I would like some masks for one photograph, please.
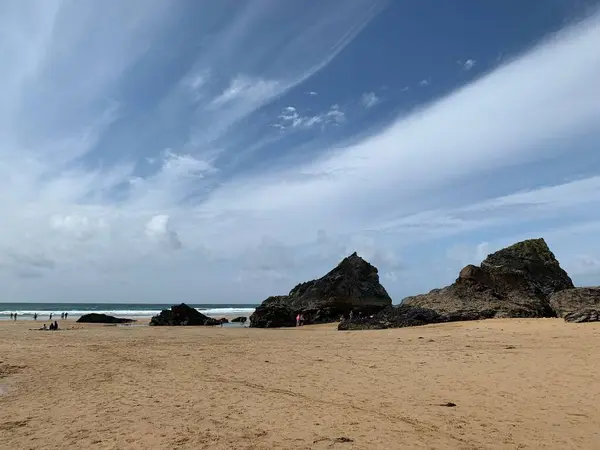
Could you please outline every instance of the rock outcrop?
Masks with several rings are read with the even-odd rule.
[[[339,330],[400,327],[456,321],[508,317],[556,317],[557,314],[551,306],[549,298],[553,294],[574,288],[571,278],[561,267],[543,239],[533,239],[520,242],[489,255],[479,266],[468,265],[461,270],[457,279],[452,285],[423,294],[404,299],[401,305],[384,309],[378,313],[367,317],[355,317],[342,321],[339,326]]]
[[[150,325],[155,326],[209,326],[220,325],[220,321],[209,317],[201,313],[194,308],[193,308],[183,303],[182,304],[172,306],[171,309],[163,310],[160,314],[153,317],[150,322]]]
[[[477,320],[494,317],[495,310],[486,310],[476,311],[470,310],[456,311],[448,313],[440,313],[432,309],[400,304],[402,305],[388,307],[373,315],[367,316],[359,316],[342,320],[338,326],[338,330],[353,330],[397,328],[419,326],[438,323],[462,321]]]
[[[569,313],[564,316],[564,320],[567,322],[577,323],[590,322],[596,322],[600,321],[600,308],[596,309],[585,309],[572,312]]]
[[[377,269],[355,253],[344,259],[332,270],[320,279],[314,280],[299,284],[291,290],[287,296],[273,296],[268,298],[257,308],[250,318],[251,326],[264,328],[269,327],[286,327],[295,326],[295,316],[299,313],[304,315],[305,324],[334,322],[347,315],[351,312],[367,315],[373,314],[390,305],[391,299],[385,289],[380,283]]]
[[[115,324],[132,323],[136,321],[134,319],[120,318],[104,314],[96,313],[88,313],[90,314],[85,314],[78,318],[76,322],[81,323],[92,323]]]
[[[479,266],[469,265],[462,269],[457,280],[452,285],[439,289],[434,289],[429,293],[406,298],[401,304],[433,309],[443,314],[467,311],[474,313],[482,312],[482,318],[487,318],[489,310],[494,311],[493,317],[552,317],[556,316],[548,301],[550,294],[574,287],[571,279],[561,267],[543,239],[533,239],[520,242],[489,255]]]
[[[549,298],[549,304],[555,312],[558,317],[564,317],[570,314],[580,312],[594,310],[600,310],[600,288],[588,287],[568,289],[552,294]]]
[[[232,323],[246,323],[247,321],[247,317],[243,316],[239,316],[241,317],[237,317],[231,320]]]

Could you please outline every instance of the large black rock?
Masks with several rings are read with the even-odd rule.
[[[111,324],[132,323],[136,321],[134,319],[120,318],[104,314],[96,313],[89,313],[81,316],[76,322],[81,323],[98,323]]]
[[[556,317],[556,313],[550,305],[548,299],[551,294],[574,287],[571,279],[561,267],[543,239],[532,239],[517,243],[490,255],[479,266],[469,265],[462,269],[457,280],[452,285],[423,294],[404,299],[402,304],[433,309],[443,314],[461,311],[482,312],[485,317],[490,310],[494,311],[493,317]]]
[[[232,323],[246,323],[247,319],[248,318],[244,316],[240,316],[231,320]]]
[[[391,299],[385,289],[380,283],[377,269],[355,253],[340,261],[339,265],[321,278],[299,284],[291,290],[287,296],[273,296],[266,299],[255,311],[250,317],[251,327],[286,327],[295,326],[295,316],[299,313],[303,313],[306,324],[335,322],[352,311],[356,313],[373,314],[391,304]]]
[[[150,325],[155,326],[209,326],[220,325],[220,321],[209,317],[201,313],[194,308],[193,308],[183,303],[182,304],[172,306],[171,309],[161,311],[161,313],[151,318]]]

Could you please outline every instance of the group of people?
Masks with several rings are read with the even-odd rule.
[[[14,312],[16,313],[10,313],[10,320],[12,320],[16,321],[18,316],[18,313]],[[68,313],[66,312],[62,313],[61,314],[61,319],[66,320],[68,317]],[[36,313],[33,314],[33,318],[36,322],[38,318],[38,314]],[[49,320],[52,321],[52,318],[54,313],[50,313],[49,316]]]
[[[298,313],[296,317],[296,325],[297,327],[302,326],[304,325],[305,321],[304,315],[302,313]]]
[[[59,326],[57,321],[52,322],[54,323],[51,322],[49,327],[46,326],[46,324],[43,324],[43,327],[39,329],[41,330],[50,330],[54,331],[55,330],[59,330]]]

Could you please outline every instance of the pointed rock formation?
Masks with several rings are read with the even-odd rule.
[[[573,288],[573,284],[567,273],[563,270],[543,239],[533,239],[520,242],[489,255],[479,266],[469,265],[461,270],[457,279],[452,285],[423,294],[404,299],[400,306],[387,308],[372,317],[342,321],[338,329],[386,328],[411,326],[420,324],[507,317],[557,317],[549,302],[549,297],[554,293]]]
[[[282,327],[295,326],[295,316],[299,313],[303,313],[306,324],[334,322],[352,311],[356,314],[373,314],[391,304],[391,299],[385,289],[380,283],[377,269],[359,256],[355,252],[340,262],[338,266],[321,278],[299,284],[291,290],[287,296],[271,296],[261,304],[250,317],[251,327]]]
[[[494,311],[494,317],[552,317],[556,315],[548,301],[548,297],[555,292],[574,287],[571,279],[561,267],[543,239],[532,239],[517,243],[489,255],[479,266],[469,265],[462,269],[455,283],[442,289],[434,289],[429,293],[406,298],[401,304],[433,309],[441,313],[456,313],[462,311]]]

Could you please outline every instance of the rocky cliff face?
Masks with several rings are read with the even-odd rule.
[[[295,317],[299,312],[304,315],[305,323],[323,323],[336,321],[353,311],[356,315],[360,314],[367,315],[376,313],[387,306],[391,305],[391,299],[385,289],[380,283],[377,269],[355,253],[338,263],[337,267],[319,279],[299,284],[291,290],[288,295],[269,297],[257,308],[250,318],[252,327],[283,327],[295,325]]]
[[[567,273],[563,270],[543,239],[533,239],[517,243],[490,255],[479,266],[469,265],[461,270],[457,279],[452,285],[423,294],[404,299],[402,305],[385,309],[371,317],[343,321],[338,329],[354,329],[398,327],[463,320],[474,320],[498,317],[556,317],[557,314],[548,300],[552,294],[573,288],[573,283]]]

